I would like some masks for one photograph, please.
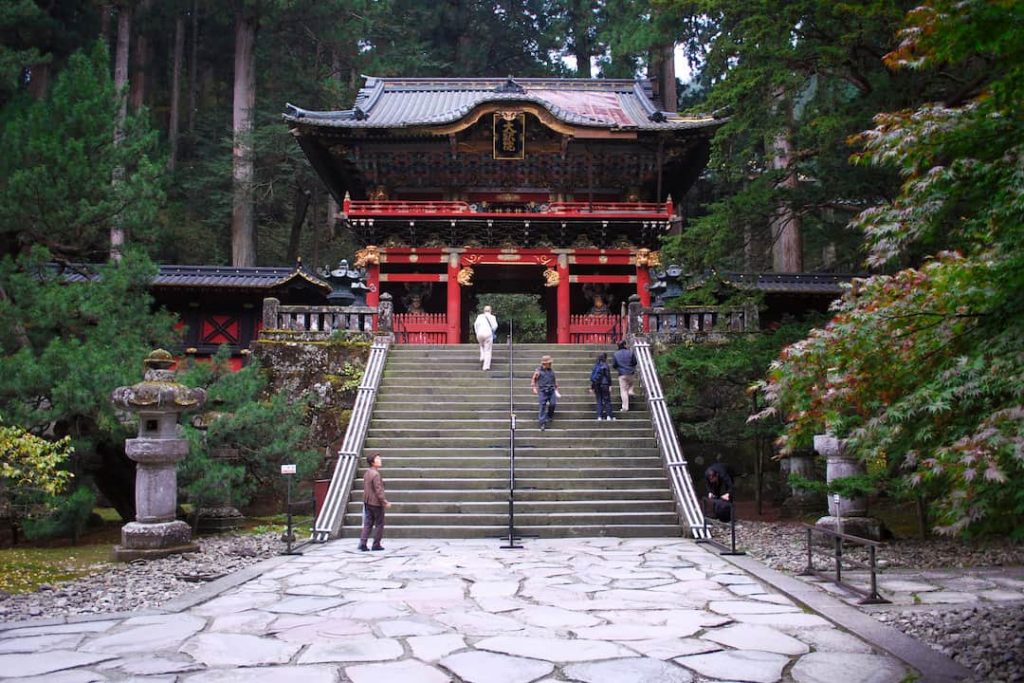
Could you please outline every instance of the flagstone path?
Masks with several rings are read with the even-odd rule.
[[[251,579],[217,593],[218,587],[156,613],[58,620],[46,625],[0,626],[0,678],[69,683],[130,680],[184,683],[271,682],[522,683],[564,681],[632,683],[705,681],[895,683],[914,673],[906,664],[833,625],[702,546],[683,539],[596,539],[527,540],[523,550],[501,550],[497,540],[392,540],[384,552],[357,553],[349,539],[305,548],[304,555],[275,558],[251,573]]]

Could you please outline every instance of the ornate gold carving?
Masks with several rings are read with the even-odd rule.
[[[545,281],[544,286],[547,287],[555,287],[559,285],[560,281],[560,274],[553,268],[549,267],[542,273]]]
[[[459,285],[466,287],[472,286],[472,278],[474,274],[474,270],[470,267],[467,266],[460,269],[456,278]]]
[[[379,265],[381,256],[379,247],[372,244],[356,252],[355,268],[363,268],[369,265]]]
[[[661,265],[659,252],[651,250],[647,248],[642,248],[637,251],[636,258],[636,263],[638,266],[650,268],[656,268]]]
[[[374,190],[370,193],[369,198],[372,201],[386,201],[389,197],[386,189],[384,185],[377,185]]]

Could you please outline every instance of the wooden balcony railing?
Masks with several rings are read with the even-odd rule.
[[[484,203],[472,204],[461,201],[374,201],[346,200],[343,206],[343,213],[350,218],[380,218],[410,216],[455,217],[465,216],[488,217],[506,217],[510,215],[526,215],[536,218],[561,218],[578,216],[582,217],[633,218],[669,220],[672,215],[672,202],[564,202],[553,202],[546,204],[522,205],[522,209],[509,209],[508,204],[502,204],[500,208],[490,207]]]

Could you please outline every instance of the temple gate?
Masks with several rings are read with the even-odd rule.
[[[649,306],[650,269],[657,266],[660,237],[680,228],[684,216],[671,197],[683,197],[706,164],[709,138],[720,120],[685,117],[660,109],[645,82],[609,79],[510,79],[368,79],[351,110],[317,113],[290,106],[285,116],[298,142],[340,206],[339,218],[362,246],[355,265],[368,271],[368,305],[375,306],[381,293],[389,292],[395,303],[394,327],[398,343],[459,343],[469,338],[469,316],[478,292],[515,292],[537,294],[548,316],[548,341],[562,344],[611,341],[624,336],[624,304],[633,293]]]

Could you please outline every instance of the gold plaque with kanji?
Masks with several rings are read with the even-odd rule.
[[[497,160],[522,160],[525,156],[525,114],[521,112],[496,112],[493,116],[493,158]]]

